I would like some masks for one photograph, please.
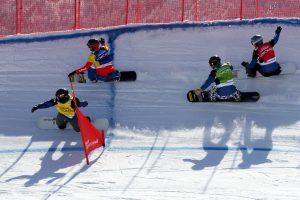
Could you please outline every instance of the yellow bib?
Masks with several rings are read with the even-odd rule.
[[[73,98],[70,94],[69,97],[70,97],[69,100],[65,103],[63,103],[57,102],[57,110],[59,113],[68,117],[71,118],[75,116],[75,112],[73,108],[71,106],[71,102]]]

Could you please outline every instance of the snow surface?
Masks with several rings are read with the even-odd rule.
[[[229,61],[236,67],[244,60],[250,61],[253,50],[249,40],[255,34],[262,34],[266,40],[273,37],[277,24],[259,24],[253,25],[183,28],[140,31],[123,34],[116,38],[114,45],[115,58],[114,63],[119,70],[136,70],[138,74],[137,82],[124,83],[74,84],[75,91],[78,98],[89,101],[89,106],[80,110],[86,114],[95,118],[107,117],[110,121],[110,128],[107,133],[105,149],[101,148],[93,152],[90,157],[91,165],[86,166],[80,135],[72,130],[56,130],[50,131],[40,130],[35,126],[39,116],[56,116],[56,108],[52,108],[30,112],[33,105],[52,98],[57,89],[63,87],[69,88],[67,74],[84,64],[89,52],[85,44],[90,37],[82,37],[39,42],[0,44],[0,98],[2,102],[0,109],[0,199],[124,199],[128,200],[139,199],[161,200],[170,199],[300,199],[300,146],[300,84],[299,41],[300,26],[283,25],[281,37],[275,48],[279,63],[294,63],[298,69],[296,74],[282,75],[277,77],[237,80],[236,85],[241,91],[259,91],[262,98],[256,103],[206,103],[192,104],[186,101],[186,91],[200,86],[206,78],[210,70],[207,63],[210,56],[218,53],[224,62]]]

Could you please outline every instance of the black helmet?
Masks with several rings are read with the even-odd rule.
[[[61,103],[64,103],[68,101],[69,99],[69,93],[67,89],[63,88],[59,89],[58,89],[55,94],[56,98],[57,101]]]
[[[263,37],[260,35],[254,35],[251,39],[251,44],[254,46],[259,46],[257,45],[263,44]]]
[[[214,68],[216,65],[221,63],[221,60],[219,56],[217,55],[213,55],[215,56],[210,57],[209,61],[209,65]]]
[[[94,45],[99,44],[99,40],[94,38],[92,39],[90,39],[87,43],[88,48],[89,47]]]
[[[87,44],[87,45],[91,51],[96,51],[99,47],[99,40],[94,38],[92,39],[90,39]]]

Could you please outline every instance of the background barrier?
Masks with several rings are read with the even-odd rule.
[[[0,37],[17,34],[27,34],[41,32],[46,32],[63,31],[104,27],[142,23],[165,23],[190,21],[195,22],[206,21],[243,19],[266,18],[300,18],[300,0],[0,0],[1,4],[0,11]]]

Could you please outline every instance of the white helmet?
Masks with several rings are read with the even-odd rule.
[[[260,44],[263,44],[263,39],[261,35],[254,35],[251,39],[251,44],[254,46],[256,46]]]

